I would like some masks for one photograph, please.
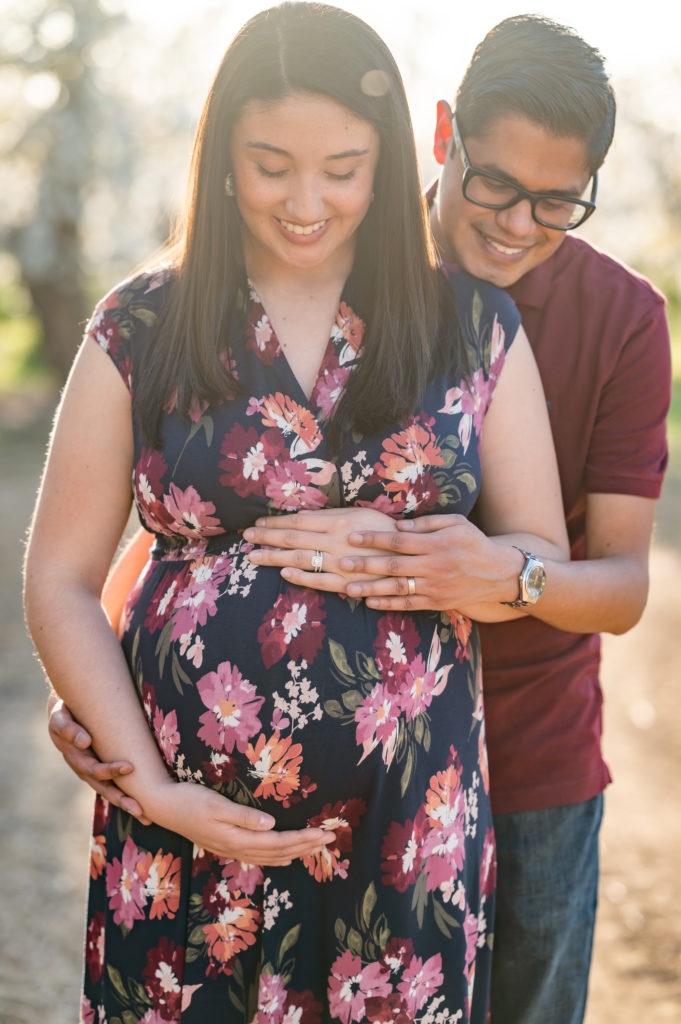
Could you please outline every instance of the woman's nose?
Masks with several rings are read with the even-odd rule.
[[[299,177],[292,184],[292,190],[286,202],[287,213],[298,223],[305,225],[313,223],[322,217],[324,209],[324,202],[320,183],[316,178],[306,177]]]

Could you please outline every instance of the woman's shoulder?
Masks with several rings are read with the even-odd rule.
[[[156,318],[166,295],[174,273],[173,268],[167,264],[156,268],[136,272],[116,284],[97,304],[86,326],[86,332],[106,348],[107,334],[110,324],[127,325],[127,331],[134,327],[136,320],[148,327]]]
[[[85,328],[85,336],[96,342],[110,357],[130,389],[132,385],[133,369],[156,321],[174,276],[174,268],[167,264],[134,273],[117,284],[98,302]]]
[[[512,298],[502,289],[488,282],[475,277],[462,269],[456,264],[444,262],[440,265],[442,272],[455,294],[462,327],[468,340],[472,340],[480,335],[482,328],[487,324],[491,329],[495,323],[502,328],[508,344],[512,341],[521,323],[520,314]]]

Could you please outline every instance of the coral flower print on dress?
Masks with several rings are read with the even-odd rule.
[[[342,859],[342,854],[352,852],[352,831],[366,811],[366,803],[360,799],[352,799],[325,805],[320,813],[309,819],[308,826],[334,832],[335,836],[335,844],[325,847],[317,853],[304,857],[303,862],[310,873],[318,882],[327,881],[336,876],[346,877],[349,859]]]
[[[396,500],[403,502],[409,511],[434,507],[437,497],[438,490],[431,477],[430,468],[444,465],[440,447],[429,425],[413,420],[409,426],[385,439],[383,443],[383,450],[376,468],[378,476],[384,481],[384,490]]]
[[[302,761],[302,748],[300,744],[293,744],[290,737],[280,738],[280,733],[276,732],[269,740],[262,734],[254,746],[250,743],[246,751],[246,756],[251,763],[249,774],[259,781],[253,797],[272,798],[279,801],[286,801],[294,791],[298,789],[300,784],[299,772]]]
[[[207,942],[212,965],[218,973],[231,973],[231,965],[236,954],[255,944],[257,931],[262,918],[261,913],[248,898],[241,898],[231,895],[220,910],[215,921],[204,926],[203,931]]]
[[[173,918],[179,906],[181,861],[179,857],[173,857],[172,853],[164,854],[159,850],[154,857],[149,851],[140,861],[138,867],[139,873],[144,882],[146,895],[151,897],[152,901],[149,913],[150,919],[166,917]]]
[[[261,411],[262,422],[267,427],[277,427],[285,438],[290,438],[290,454],[292,458],[312,452],[319,446],[322,436],[316,419],[312,412],[281,393],[268,396],[264,401]]]

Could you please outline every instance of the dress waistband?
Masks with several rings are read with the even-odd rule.
[[[189,538],[177,535],[156,534],[150,553],[150,559],[155,560],[180,561],[192,561],[206,557],[224,554],[238,554],[243,547],[251,551],[252,545],[244,541],[241,531],[227,531],[217,535],[201,538]]]

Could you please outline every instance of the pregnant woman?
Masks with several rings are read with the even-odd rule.
[[[275,566],[254,564],[243,531],[268,514],[362,505],[380,522],[444,511],[467,515],[476,502],[479,524],[499,540],[499,557],[521,560],[512,545],[555,557],[566,556],[558,482],[540,385],[516,311],[503,294],[460,273],[440,274],[428,239],[407,105],[397,69],[383,42],[362,21],[334,8],[295,2],[265,11],[246,24],[230,46],[214,81],[198,129],[186,217],[165,258],[120,284],[97,306],[61,404],[31,535],[26,568],[27,619],[48,675],[106,760],[126,757],[136,768],[121,784],[143,806],[149,826],[99,798],[94,820],[82,1019],[86,1024],[371,1021],[486,1021],[495,859],[488,794],[478,643],[470,619],[442,612],[382,613],[357,600],[288,583]],[[151,557],[127,602],[120,643],[100,606],[101,587],[133,501],[154,542]]]

